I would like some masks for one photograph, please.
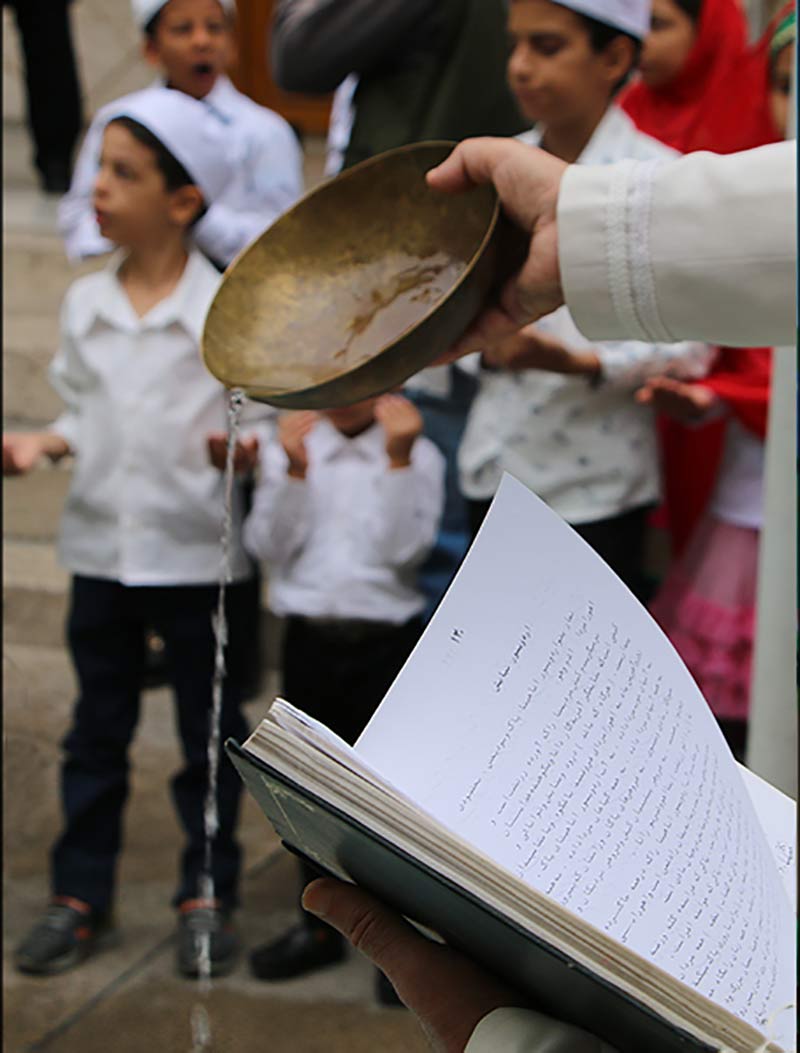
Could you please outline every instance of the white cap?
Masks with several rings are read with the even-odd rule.
[[[650,30],[651,0],[554,0],[560,5],[630,34],[641,41]]]
[[[132,12],[134,20],[139,28],[143,31],[153,18],[170,0],[131,0]],[[228,13],[236,13],[236,5],[235,0],[219,0],[222,6]]]
[[[232,156],[232,144],[224,126],[207,105],[182,92],[164,87],[151,87],[130,95],[119,101],[118,109],[113,103],[106,110],[107,122],[123,116],[130,117],[146,127],[183,166],[202,193],[207,204],[211,204],[223,191],[233,174],[231,163],[228,158]]]

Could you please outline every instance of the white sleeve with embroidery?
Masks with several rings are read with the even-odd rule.
[[[737,346],[784,344],[793,342],[796,253],[795,143],[781,143],[734,155],[696,153],[665,163],[626,161],[610,166],[571,166],[563,179],[558,208],[559,256],[565,299],[577,326],[592,340],[634,339],[658,344],[690,339]]]

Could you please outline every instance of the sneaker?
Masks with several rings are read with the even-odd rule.
[[[205,936],[209,941],[210,975],[214,977],[225,975],[233,969],[239,948],[239,942],[230,920],[229,912],[223,909],[219,901],[195,899],[184,901],[179,908],[177,967],[181,975],[190,978],[199,978],[201,974],[201,958]]]
[[[342,936],[328,926],[313,926],[300,922],[275,941],[257,948],[251,953],[250,960],[251,970],[256,978],[264,980],[282,980],[297,977],[345,960],[346,952]]]
[[[54,898],[45,914],[32,928],[14,952],[14,964],[20,972],[33,975],[50,975],[62,972],[80,963],[101,946],[112,942],[113,935],[108,918],[94,913],[89,904],[71,897],[62,896]]]

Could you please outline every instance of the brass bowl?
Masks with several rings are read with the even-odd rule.
[[[311,191],[240,254],[227,270],[207,316],[202,344],[202,355],[209,371],[229,388],[241,388],[248,396],[280,407],[318,409],[343,405],[390,390],[430,363],[462,334],[482,306],[496,273],[500,211],[496,193],[489,184],[455,196],[429,190],[424,173],[447,157],[455,143],[429,142],[394,149],[359,164]]]

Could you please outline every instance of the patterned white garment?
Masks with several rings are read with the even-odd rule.
[[[577,329],[566,306],[536,322],[536,328],[557,338],[571,350],[595,350],[602,363],[602,381],[594,387],[584,378],[532,370],[518,372],[481,370],[479,391],[472,406],[459,453],[460,484],[466,497],[481,501],[492,497],[506,469],[526,484],[569,522],[578,524],[605,519],[656,500],[659,495],[657,448],[652,411],[633,402],[633,392],[650,376],[666,372],[679,377],[699,377],[706,373],[714,352],[706,345],[693,343],[651,344],[631,341],[592,343]],[[676,156],[674,151],[639,131],[621,109],[610,107],[578,160],[580,164],[605,165],[626,158],[658,162]],[[520,136],[521,141],[537,146],[542,136],[535,129]]]

